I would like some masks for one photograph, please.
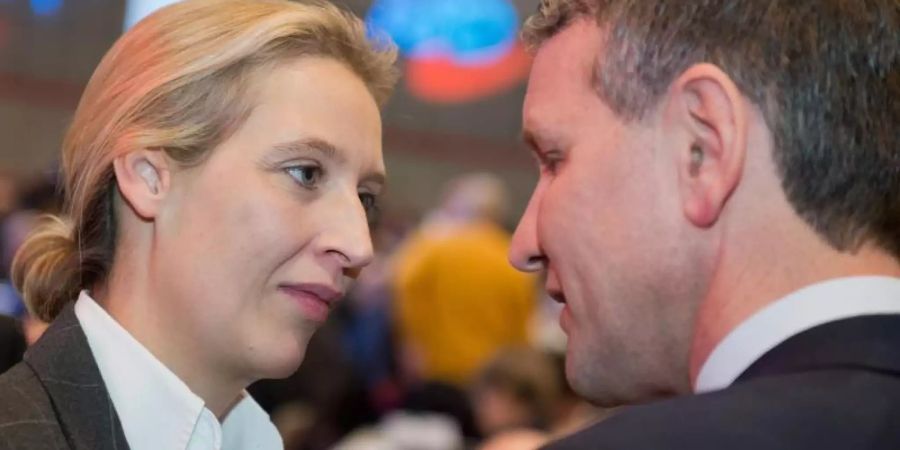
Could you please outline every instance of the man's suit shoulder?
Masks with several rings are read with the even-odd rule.
[[[900,379],[895,375],[847,368],[763,377],[741,383],[721,391],[628,408],[615,416],[582,432],[550,445],[549,449],[719,449],[746,450],[763,448],[775,450],[822,449],[900,449]]]
[[[27,363],[21,362],[0,376],[0,449],[32,450],[65,448],[66,444],[61,440],[62,432],[50,399],[35,373]]]

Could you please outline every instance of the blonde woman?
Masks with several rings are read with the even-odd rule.
[[[394,50],[371,47],[359,20],[325,3],[278,0],[189,0],[158,11],[123,36],[106,55],[88,85],[63,146],[65,216],[48,220],[23,246],[14,263],[14,280],[34,315],[53,323],[22,363],[0,378],[0,448],[153,449],[275,449],[283,445],[267,416],[243,389],[254,380],[290,375],[302,361],[307,342],[358,273],[372,258],[367,216],[383,185],[380,110],[394,83]]]

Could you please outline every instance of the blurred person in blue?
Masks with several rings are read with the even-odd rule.
[[[27,320],[26,326],[33,322],[26,313],[26,309],[21,297],[10,282],[9,273],[15,253],[37,224],[41,214],[54,214],[59,212],[59,194],[54,180],[57,176],[47,174],[35,177],[17,177],[0,173],[0,271],[0,314]]]
[[[15,189],[15,199],[11,201],[0,201],[0,205],[7,205],[10,209],[0,208],[5,214],[0,213],[0,266],[4,272],[0,279],[0,316],[7,316],[10,320],[0,317],[3,329],[0,333],[0,374],[20,362],[25,348],[35,343],[47,328],[47,323],[27,313],[26,307],[20,295],[12,285],[8,272],[16,252],[37,224],[42,213],[58,213],[59,198],[54,177],[44,176],[20,178]],[[10,177],[14,180],[18,177]]]
[[[4,221],[7,217],[17,209],[20,199],[20,184],[18,178],[14,172],[6,169],[0,168],[0,222]],[[4,277],[8,272],[8,266],[2,266]],[[0,242],[0,251],[5,250],[4,242]]]
[[[45,323],[27,314],[24,302],[9,280],[4,277],[0,277],[0,373],[4,372],[21,361],[25,348],[34,343],[46,327]],[[23,242],[25,237],[37,222],[37,212],[28,210],[20,210],[11,213],[0,222],[0,241],[2,245],[0,251],[0,264],[4,267],[10,267],[12,260],[12,252]]]
[[[19,198],[19,184],[17,178],[13,172],[6,170],[0,169],[0,314],[12,317],[19,317],[24,311],[24,306],[9,282],[9,272],[13,251],[16,246],[15,237],[8,231],[11,227],[7,223],[18,208]]]
[[[32,314],[53,324],[25,356],[24,361],[0,377],[0,448],[150,449],[281,449],[283,444],[270,419],[244,389],[256,379],[286,377],[302,362],[308,341],[359,272],[373,257],[367,221],[384,181],[380,110],[395,82],[394,50],[369,43],[360,20],[327,3],[278,0],[188,0],[159,10],[126,33],[104,57],[85,90],[62,148],[62,167],[65,198],[63,215],[46,218],[20,249],[13,264],[13,280]]]
[[[362,380],[368,400],[374,412],[383,413],[398,406],[402,395],[401,381],[397,369],[392,314],[391,260],[405,234],[406,227],[396,223],[386,225],[380,222],[374,236],[377,255],[372,264],[362,273],[342,306],[343,332],[342,337],[344,350],[353,365],[357,377]]]
[[[20,297],[9,282],[8,273],[11,261],[10,255],[17,245],[16,234],[10,231],[20,229],[20,226],[11,226],[12,222],[22,222],[15,219],[20,201],[20,189],[18,177],[12,172],[0,169],[0,375],[20,361],[24,353],[26,346],[25,329],[20,319],[24,314],[25,309]]]
[[[540,178],[512,240],[511,261],[523,271],[547,271],[547,292],[565,305],[559,321],[568,335],[566,376],[576,391],[600,405],[635,404],[595,426],[548,446],[552,449],[900,449],[900,205],[900,122],[900,9],[896,0],[719,0],[695,2],[607,0],[545,0],[526,25],[525,38],[536,51],[523,108],[524,133],[540,166]]]

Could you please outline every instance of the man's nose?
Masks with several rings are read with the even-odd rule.
[[[512,265],[519,270],[525,272],[535,272],[544,269],[546,265],[546,258],[543,254],[540,248],[537,232],[537,220],[540,200],[539,197],[540,193],[537,189],[533,194],[521,218],[513,236],[509,254],[509,259]]]

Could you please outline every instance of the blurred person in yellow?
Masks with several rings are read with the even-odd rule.
[[[244,389],[255,380],[291,375],[303,360],[309,340],[373,254],[368,221],[384,180],[380,110],[395,82],[395,50],[371,45],[360,20],[325,2],[273,0],[187,0],[159,10],[126,33],[105,56],[87,86],[62,147],[64,212],[43,221],[20,248],[12,266],[13,282],[22,293],[31,314],[52,324],[20,363],[0,378],[0,449],[283,449],[282,441],[268,416]]]
[[[464,175],[450,183],[440,206],[427,217],[420,228],[397,254],[394,263],[396,318],[400,336],[402,356],[416,376],[426,381],[438,381],[462,387],[500,348],[528,344],[529,328],[536,302],[535,279],[511,269],[507,257],[511,237],[500,225],[508,200],[504,185],[493,175],[479,173]]]

